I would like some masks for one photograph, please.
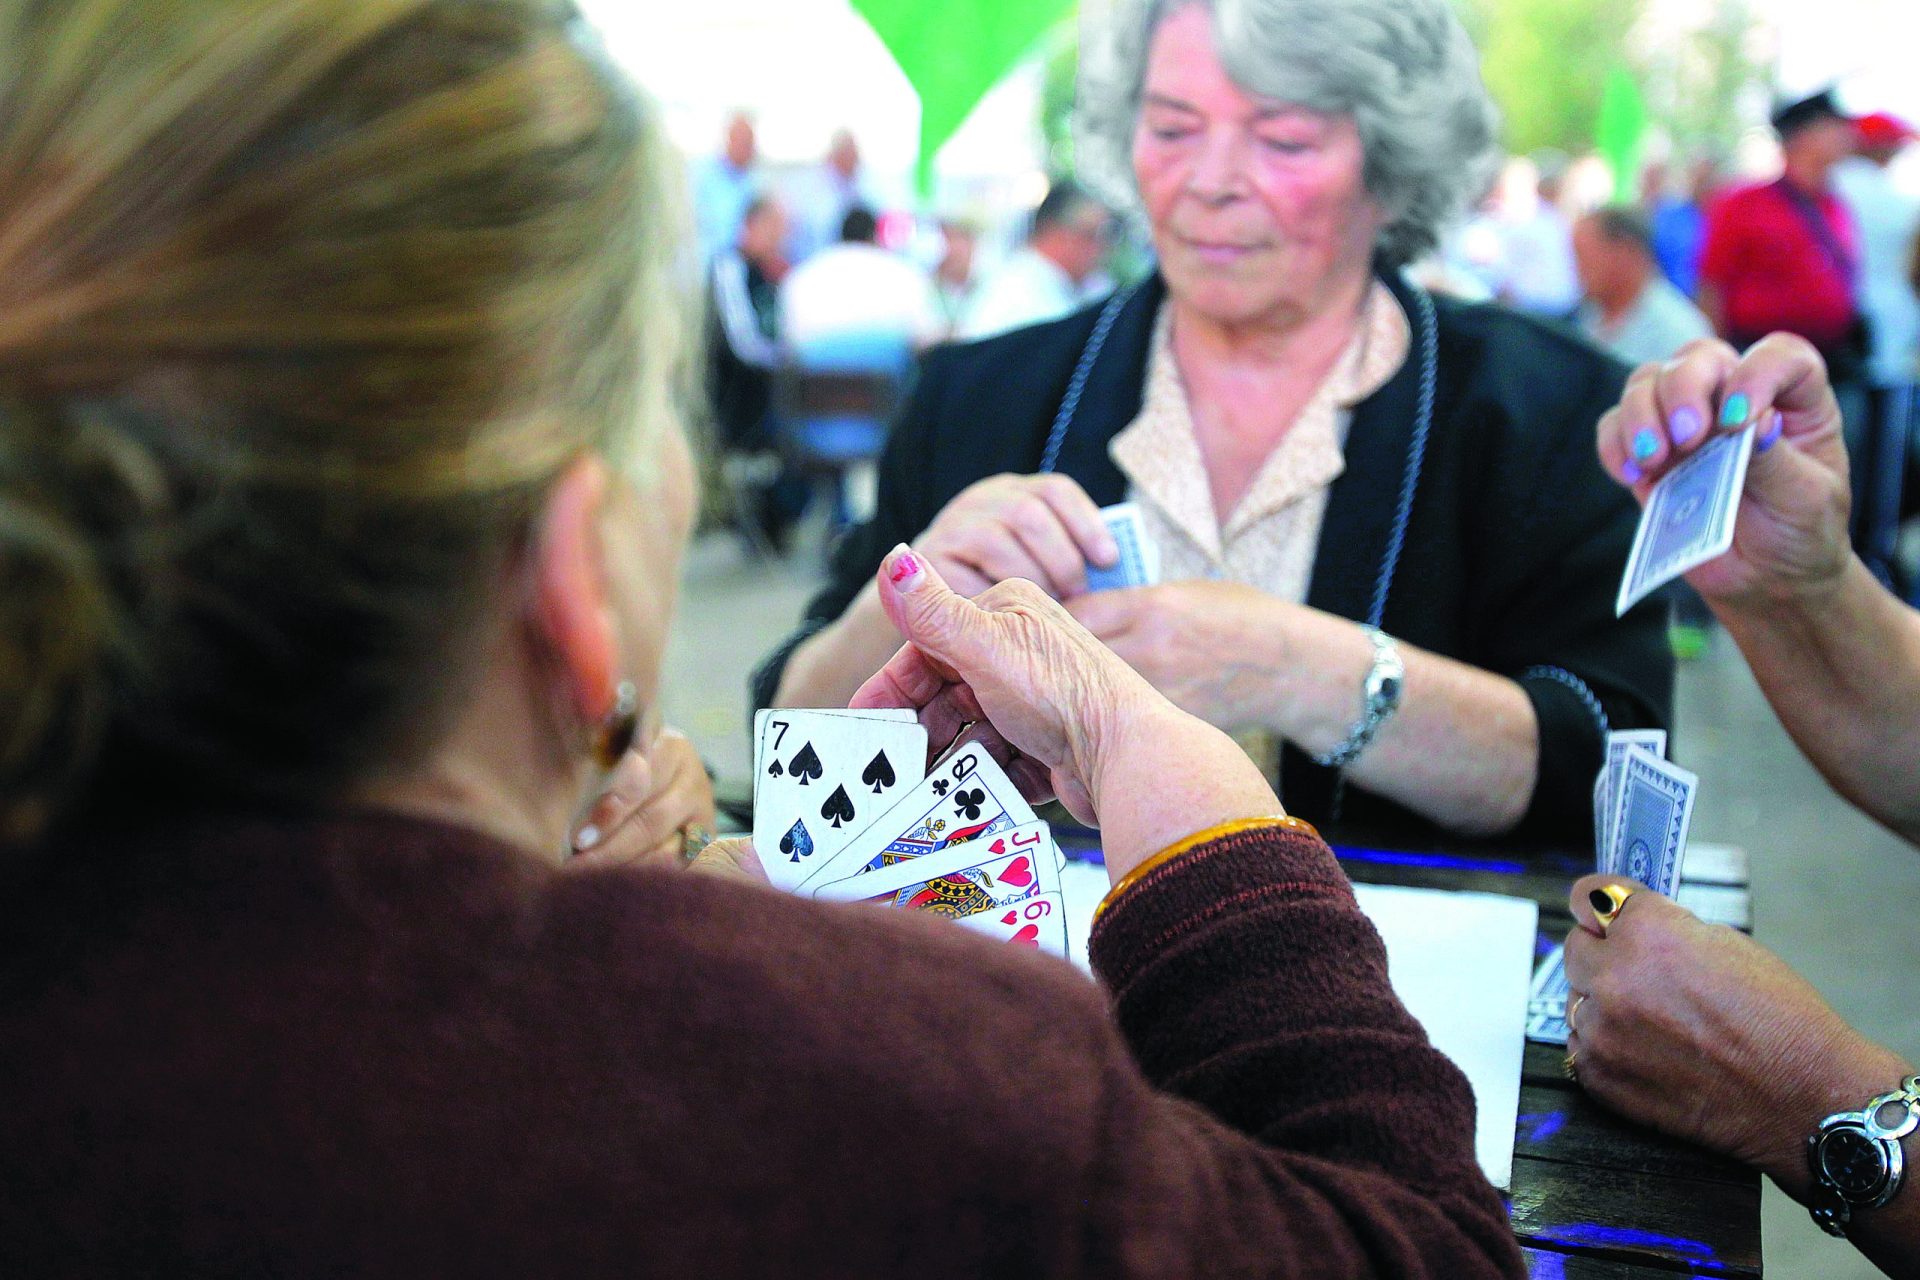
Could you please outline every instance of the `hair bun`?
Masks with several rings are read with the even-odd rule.
[[[157,462],[135,439],[112,426],[106,412],[69,412],[0,385],[0,848],[36,840],[89,775],[111,717],[130,648],[131,597],[145,529],[166,491]]]

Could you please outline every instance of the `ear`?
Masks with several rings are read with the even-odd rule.
[[[611,709],[617,679],[618,647],[600,525],[602,509],[608,493],[609,477],[603,460],[589,454],[571,464],[555,484],[542,515],[532,563],[534,623],[562,677],[567,681],[569,698],[585,724],[595,724]]]

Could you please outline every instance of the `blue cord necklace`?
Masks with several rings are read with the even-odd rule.
[[[1374,628],[1381,628],[1388,598],[1403,549],[1431,427],[1437,388],[1438,362],[1437,323],[1431,298],[1422,288],[1408,284],[1415,306],[1421,365],[1421,377],[1418,407],[1405,463],[1393,528],[1377,576],[1367,621]],[[1071,378],[1047,439],[1039,471],[1053,473],[1089,378],[1117,318],[1140,288],[1136,285],[1116,293],[1103,308]]]

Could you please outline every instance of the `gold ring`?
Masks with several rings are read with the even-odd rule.
[[[689,823],[679,829],[681,841],[681,856],[684,862],[691,863],[716,837],[712,830],[699,823]]]
[[[1581,1005],[1587,998],[1587,993],[1576,993],[1568,1008],[1566,1020],[1570,1032],[1577,1032],[1577,1012]]]
[[[1564,1076],[1570,1081],[1578,1084],[1577,1064],[1578,1050],[1567,1053],[1563,1058],[1562,1069]]]
[[[1634,891],[1616,884],[1607,883],[1590,891],[1589,900],[1603,932],[1613,923]]]

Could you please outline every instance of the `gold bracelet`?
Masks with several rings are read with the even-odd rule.
[[[1093,919],[1098,920],[1108,907],[1145,877],[1162,866],[1204,844],[1251,829],[1273,827],[1294,831],[1319,839],[1319,833],[1311,824],[1291,816],[1233,820],[1218,824],[1189,836],[1143,860],[1121,878],[1095,908]]]

